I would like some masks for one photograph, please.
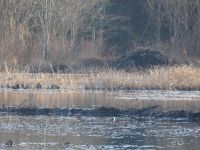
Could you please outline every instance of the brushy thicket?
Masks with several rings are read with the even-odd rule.
[[[4,65],[5,61],[9,65],[25,66],[31,64],[42,61],[44,56],[43,52],[46,50],[47,59],[53,64],[61,64],[70,63],[81,58],[95,57],[100,58],[109,59],[127,52],[137,47],[146,46],[152,47],[157,50],[162,50],[168,55],[185,61],[192,61],[200,56],[200,0],[112,0],[26,0],[0,0],[0,66]]]

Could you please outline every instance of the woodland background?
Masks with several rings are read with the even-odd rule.
[[[199,63],[200,53],[200,0],[0,0],[0,65],[4,65],[4,63],[24,66],[42,61],[45,59],[53,64],[64,64],[76,62],[78,60],[88,58],[96,58],[101,60],[105,60],[115,58],[139,47],[150,47],[178,60]]]

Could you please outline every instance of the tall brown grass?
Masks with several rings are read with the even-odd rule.
[[[0,84],[1,88],[27,89],[64,89],[75,90],[84,89],[89,90],[87,89],[100,90],[118,90],[147,89],[170,90],[200,90],[200,68],[192,66],[182,65],[184,66],[154,68],[144,71],[136,70],[132,72],[128,72],[111,69],[94,70],[83,72],[83,70],[81,74],[76,73],[70,74],[65,74],[45,73],[29,73],[25,71],[21,72],[11,71],[8,67],[6,72],[0,72]]]

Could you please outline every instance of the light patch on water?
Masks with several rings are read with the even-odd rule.
[[[198,124],[173,122],[155,121],[143,121],[133,120],[131,122],[129,117],[120,118],[116,117],[117,122],[114,122],[111,117],[83,117],[79,120],[75,117],[67,117],[31,116],[26,117],[24,116],[0,116],[1,123],[0,126],[0,148],[5,149],[5,143],[8,139],[12,139],[14,143],[13,148],[22,150],[29,149],[164,149],[162,148],[174,149],[186,147],[185,150],[189,146],[196,148],[200,147],[200,128]]]

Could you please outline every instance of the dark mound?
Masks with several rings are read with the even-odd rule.
[[[9,115],[30,116],[36,116],[40,115],[51,116],[69,116],[67,117],[74,116],[78,116],[76,115],[85,116],[106,117],[129,117],[137,119],[159,119],[177,121],[183,121],[200,122],[200,112],[194,113],[189,111],[181,110],[161,111],[157,109],[160,106],[153,106],[144,108],[132,109],[119,109],[112,107],[100,107],[92,109],[72,108],[65,109],[63,108],[30,108],[10,107],[6,107],[3,105],[0,109],[0,115],[4,115],[8,114]]]
[[[103,61],[96,58],[86,58],[88,59],[83,59],[80,61],[80,65],[81,65],[86,68],[99,67],[103,67],[105,64]]]
[[[54,65],[53,67],[53,71],[56,73],[66,73],[73,69],[74,68],[70,65],[69,65],[57,64],[59,65]]]
[[[173,64],[173,60],[169,58],[164,55],[159,51],[154,51],[150,49],[146,48],[141,48],[128,53],[129,54],[124,55],[121,57],[115,60],[111,63],[112,67],[119,69],[130,70],[135,68],[140,69],[147,69],[154,66],[172,65]]]
[[[8,147],[12,147],[13,143],[13,141],[11,140],[9,140],[4,144]]]
[[[59,64],[51,66],[50,64],[43,64],[38,67],[32,67],[32,72],[39,73],[37,72],[54,73],[74,73],[78,72],[79,73],[87,71],[87,68],[89,72],[91,68],[92,69],[99,69],[111,67],[113,68],[120,69],[127,71],[130,71],[134,69],[147,69],[156,66],[165,66],[170,65],[177,64],[177,62],[161,53],[160,51],[156,51],[149,48],[141,48],[130,52],[114,60],[102,60],[95,58],[80,59],[76,64]]]
[[[76,64],[69,64],[65,65],[61,64],[55,65],[53,67],[53,71],[56,73],[70,73],[74,72],[73,73],[77,72],[79,73],[84,70],[84,71],[88,69],[92,69],[95,68],[93,69],[103,68],[106,64],[105,62],[96,58],[86,58],[88,59],[84,59],[78,60],[80,61]]]
[[[98,109],[94,110],[94,114],[98,116],[119,116],[121,112],[120,110],[113,107],[99,107],[101,108],[96,108]]]

